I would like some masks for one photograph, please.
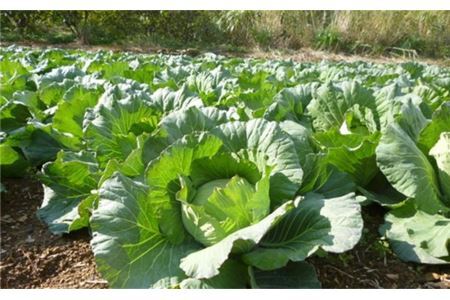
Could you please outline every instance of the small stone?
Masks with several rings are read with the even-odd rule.
[[[25,215],[19,218],[18,219],[19,222],[25,222],[26,221],[28,217]]]
[[[399,279],[399,275],[397,274],[386,274],[386,278],[387,277],[392,280],[397,280]]]
[[[35,242],[35,238],[34,240],[29,234],[26,240],[24,240],[28,243],[32,243]]]
[[[6,214],[3,216],[2,216],[1,220],[6,223],[14,223],[14,221],[11,217],[10,215]]]

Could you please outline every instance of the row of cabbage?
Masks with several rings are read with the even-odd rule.
[[[423,263],[444,264],[450,261],[450,70],[414,63],[383,65],[368,63],[304,63],[221,57],[213,54],[205,54],[199,57],[136,54],[53,49],[43,50],[12,47],[1,49],[0,145],[2,178],[37,173],[44,187],[44,199],[38,215],[56,235],[88,227],[92,233],[92,246],[98,268],[111,287],[218,288],[320,287],[313,266],[304,260],[319,251],[339,253],[352,249],[360,240],[363,227],[361,206],[375,203],[386,208],[385,224],[380,228],[380,234],[387,237],[393,250],[403,260]]]

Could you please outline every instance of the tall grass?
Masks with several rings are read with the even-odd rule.
[[[295,49],[303,47],[317,48],[336,51],[376,53],[415,53],[428,56],[450,56],[450,11],[444,11],[264,11],[254,17],[253,27],[246,26],[247,30],[254,32],[253,39],[247,43],[262,47],[280,48],[285,47]],[[259,38],[259,33],[264,39]]]

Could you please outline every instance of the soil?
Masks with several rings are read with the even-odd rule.
[[[41,185],[35,179],[7,179],[2,181],[8,192],[1,194],[1,243],[0,276],[1,288],[106,288],[107,284],[97,272],[93,256],[89,243],[90,237],[87,230],[61,236],[52,235],[45,226],[36,218],[36,210],[41,204],[43,193]],[[351,251],[338,255],[322,254],[308,259],[315,265],[319,278],[324,288],[450,288],[450,266],[421,266],[402,262],[397,259],[377,233],[377,229],[383,218],[384,211],[376,205],[364,208],[366,228],[361,242]]]
[[[40,205],[43,198],[43,190],[41,185],[38,181],[29,179],[1,179],[8,192],[1,194],[1,258],[0,262],[1,280],[1,288],[106,288],[106,284],[97,273],[93,256],[89,243],[90,237],[87,231],[79,231],[69,235],[57,236],[50,233],[45,225],[40,222],[36,215],[36,210]]]
[[[325,257],[315,256],[308,260],[315,266],[323,288],[440,288],[445,289],[450,288],[450,266],[446,265],[422,265],[404,262],[398,259],[389,247],[387,242],[378,233],[378,228],[383,222],[385,211],[382,207],[374,205],[370,205],[366,207],[363,207],[364,229],[362,238],[356,247],[350,251],[340,254],[325,254]]]

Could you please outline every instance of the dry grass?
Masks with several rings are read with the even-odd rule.
[[[342,61],[347,62],[357,62],[361,61],[366,62],[370,62],[382,64],[402,63],[412,61],[416,61],[421,63],[443,67],[450,67],[450,60],[442,59],[436,59],[419,57],[413,59],[409,56],[403,56],[399,55],[395,56],[373,55],[362,55],[339,53],[333,53],[325,51],[321,51],[308,48],[303,48],[300,50],[282,50],[284,51],[274,50],[267,51],[258,48],[242,54],[237,54],[241,56],[255,58],[259,58],[277,60],[290,59],[299,62],[319,62],[324,60],[338,62]],[[224,53],[232,56],[236,54],[232,53]]]
[[[395,45],[407,38],[414,38],[430,44],[445,44],[450,45],[450,12],[440,11],[343,11],[335,14],[333,21],[332,27],[341,33],[345,38],[370,44]]]
[[[254,41],[249,43],[265,47],[298,49],[302,47],[316,47],[320,44],[329,50],[341,50],[359,53],[384,53],[388,52],[399,53],[411,51],[429,56],[450,57],[450,11],[444,11],[264,11],[254,16],[256,20],[253,24],[253,28],[246,29],[253,32]],[[334,41],[321,40],[319,35],[324,32],[329,32]]]

